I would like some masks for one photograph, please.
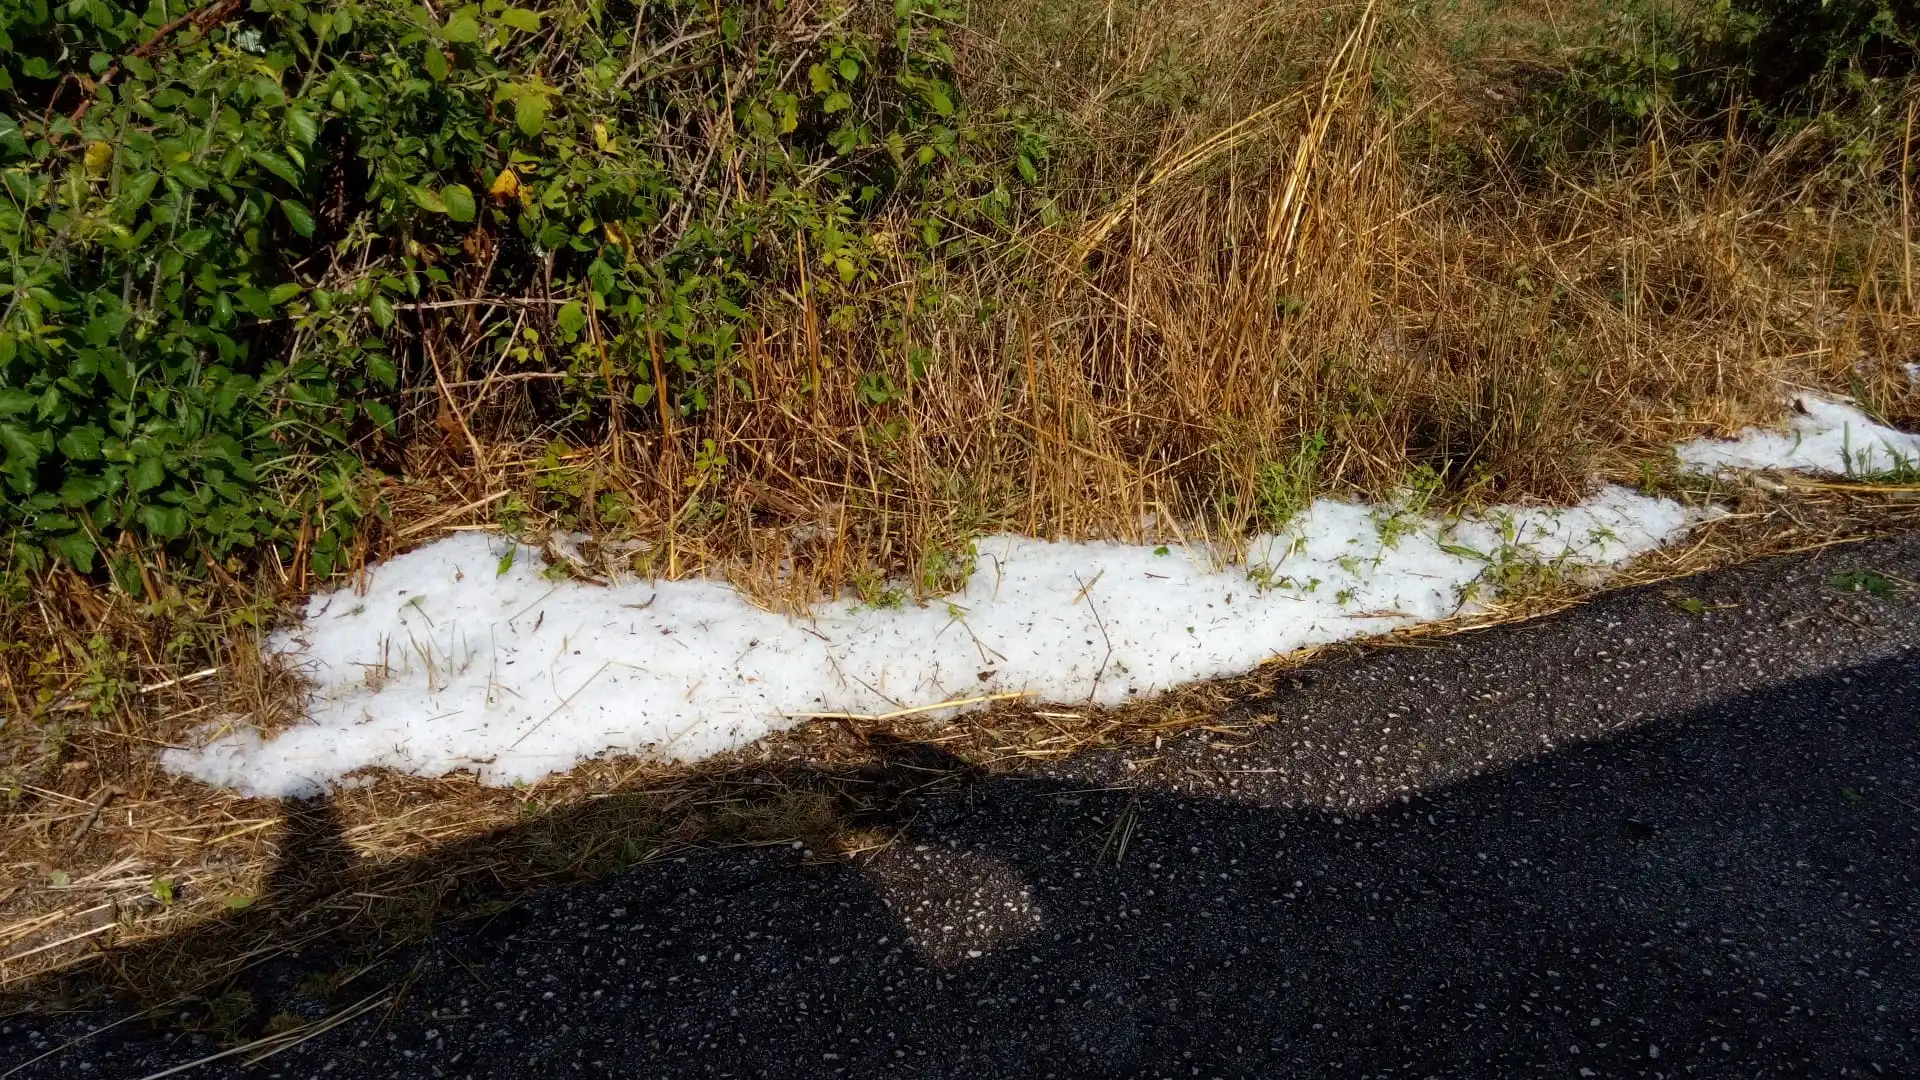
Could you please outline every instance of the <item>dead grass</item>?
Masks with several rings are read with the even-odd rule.
[[[1260,524],[1259,477],[1322,437],[1311,488],[1382,494],[1429,468],[1453,501],[1574,498],[1596,479],[1661,477],[1672,441],[1775,417],[1790,386],[1855,394],[1891,420],[1920,420],[1920,395],[1902,365],[1920,360],[1910,190],[1911,137],[1869,148],[1883,168],[1814,165],[1832,148],[1818,131],[1780,147],[1653,141],[1579,177],[1528,173],[1499,150],[1498,125],[1531,73],[1551,64],[1577,13],[1549,3],[1416,17],[1367,5],[1226,1],[1147,4],[998,0],[979,4],[962,38],[967,76],[986,93],[1017,84],[1066,117],[1056,148],[1061,219],[1016,238],[966,276],[906,266],[876,291],[899,298],[907,340],[932,358],[919,376],[874,326],[844,325],[803,291],[775,301],[703,417],[639,416],[589,438],[530,425],[539,383],[462,360],[491,329],[476,317],[446,326],[439,383],[414,411],[427,419],[353,554],[356,566],[456,528],[586,529],[605,541],[589,557],[664,576],[721,572],[766,606],[794,608],[878,570],[938,593],[945,558],[984,531],[1139,538],[1147,523],[1228,542]],[[884,808],[898,787],[864,774],[878,740],[938,746],[968,768],[996,770],[1217,721],[1288,663],[1110,712],[1007,704],[953,721],[919,716],[814,723],[697,768],[603,761],[516,791],[390,775],[338,793],[331,810],[352,859],[299,876],[282,844],[287,811],[160,773],[154,749],[221,717],[271,730],[295,718],[293,684],[259,659],[261,628],[317,583],[302,552],[252,568],[212,566],[196,589],[160,556],[145,557],[147,602],[60,572],[0,606],[1,777],[10,785],[0,844],[0,989],[48,1001],[114,986],[153,1002],[211,984],[295,941],[350,930],[375,943],[415,934],[435,917],[702,844],[805,841],[823,858],[885,842]],[[1632,571],[1641,582],[1914,523],[1911,490],[1797,482],[1735,491],[1736,513]],[[1583,585],[1555,581],[1485,618],[1499,622],[1579,601]],[[885,370],[904,393],[876,405],[859,380]],[[128,966],[132,944],[174,942]]]

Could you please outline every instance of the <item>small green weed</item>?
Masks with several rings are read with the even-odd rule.
[[[215,1034],[225,1039],[237,1041],[246,1022],[253,1017],[256,1010],[256,1000],[248,990],[232,988],[205,1002],[205,1013],[196,1026],[201,1030]]]
[[[1310,506],[1318,479],[1319,465],[1326,447],[1325,435],[1317,433],[1302,439],[1294,454],[1284,461],[1264,463],[1255,472],[1255,509],[1259,523],[1274,532],[1283,529],[1298,515]]]
[[[1899,591],[1899,586],[1891,579],[1871,569],[1854,568],[1835,573],[1830,579],[1830,586],[1843,592],[1863,593],[1882,598],[1890,597]]]
[[[1875,484],[1905,484],[1920,483],[1920,458],[1905,454],[1890,446],[1880,447],[1890,463],[1881,467],[1878,455],[1867,451],[1853,452],[1850,445],[1845,449],[1846,474],[1851,478]]]
[[[883,571],[871,568],[855,572],[852,578],[855,593],[860,603],[875,610],[893,610],[903,608],[906,596],[901,590],[892,585]]]
[[[1426,512],[1441,489],[1443,481],[1441,474],[1430,466],[1420,465],[1410,470],[1407,479],[1395,496],[1384,516],[1376,516],[1375,522],[1383,547],[1391,549],[1397,547],[1400,540],[1419,531],[1424,523]]]
[[[1303,581],[1290,575],[1279,574],[1274,566],[1264,563],[1250,567],[1246,573],[1247,580],[1255,586],[1256,590],[1263,593],[1280,589],[1288,589],[1310,594],[1316,591],[1322,582],[1318,577],[1309,578]]]
[[[956,593],[965,588],[977,566],[977,550],[971,542],[959,547],[937,546],[926,552],[921,561],[920,583],[923,594],[940,596]]]

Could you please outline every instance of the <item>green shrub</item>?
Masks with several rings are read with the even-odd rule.
[[[748,0],[415,7],[399,1],[224,0],[188,14],[177,0],[0,0],[0,240],[10,269],[0,323],[0,520],[18,567],[61,560],[85,571],[124,534],[224,555],[317,529],[316,571],[357,513],[356,472],[384,459],[434,379],[435,342],[474,370],[536,368],[567,376],[538,402],[544,423],[592,423],[618,400],[697,414],[731,366],[766,284],[789,282],[805,259],[826,302],[849,302],[890,254],[927,264],[965,246],[950,226],[1006,222],[1046,159],[1036,128],[1012,113],[1003,124],[970,114],[954,83],[948,9],[937,0],[894,0],[808,14]]]
[[[1743,20],[1743,65],[1751,79],[1751,89],[1757,99],[1775,109],[1804,111],[1820,108],[1825,94],[1858,90],[1862,79],[1903,78],[1913,73],[1920,58],[1920,3],[1915,0],[1741,0],[1730,9]]]
[[[1920,4],[1913,0],[1708,0],[1692,3],[1663,0],[1633,0],[1607,19],[1564,74],[1540,89],[1520,124],[1522,139],[1538,156],[1639,142],[1656,120],[1673,136],[1716,136],[1724,132],[1727,109],[1738,105],[1744,127],[1765,133],[1850,104],[1868,93],[1872,81],[1910,77],[1920,59]]]

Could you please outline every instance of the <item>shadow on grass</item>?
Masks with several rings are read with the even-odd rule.
[[[965,786],[984,776],[982,770],[933,746],[877,735],[867,740],[871,761],[843,769],[752,767],[640,787],[531,816],[514,825],[444,845],[427,858],[384,863],[359,857],[330,796],[281,800],[278,860],[257,893],[225,914],[164,938],[102,953],[94,962],[44,976],[11,993],[16,1000],[62,1009],[113,1001],[123,1008],[151,1011],[172,1027],[212,1034],[225,1041],[253,1039],[324,1003],[397,946],[419,939],[444,919],[488,919],[540,890],[646,865],[664,853],[807,842],[825,854],[844,836],[897,826],[906,798]]]
[[[453,1037],[493,1075],[555,1075],[598,1059],[594,1075],[721,1072],[796,1076],[831,1060],[851,1075],[1514,1075],[1540,1067],[1553,1075],[1916,1075],[1920,1053],[1920,657],[1910,655],[1663,717],[1605,741],[1572,746],[1359,816],[1263,805],[1255,794],[1219,799],[1019,777],[987,777],[927,744],[878,744],[876,764],[855,771],[771,770],[733,777],[746,813],[824,815],[842,833],[870,832],[887,843],[857,858],[823,858],[788,846],[708,850],[504,905],[486,871],[527,830],[614,843],[624,795],[444,849],[405,872],[447,885],[428,908],[347,940],[328,934],[327,906],[378,889],[394,870],[355,868],[325,803],[291,807],[287,862],[260,903],[216,925],[116,955],[91,976],[137,981],[241,956],[262,942],[305,941],[161,1016],[243,1038],[335,1013],[380,987],[382,1008],[287,1052],[276,1068],[338,1063],[351,1075],[399,1075],[414,1067],[402,1050]],[[137,1035],[117,1045],[175,1063],[207,1051]],[[439,912],[460,916],[423,944],[404,944]]]

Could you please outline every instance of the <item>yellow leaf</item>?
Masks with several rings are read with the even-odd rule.
[[[604,226],[605,235],[608,241],[618,247],[630,257],[631,253],[628,240],[624,235],[623,231],[617,222],[607,222]]]
[[[604,123],[596,120],[593,125],[593,131],[597,147],[603,151],[607,150],[611,143],[611,139]]]
[[[517,175],[511,167],[502,170],[490,186],[488,192],[491,197],[504,201],[513,197],[517,194],[520,186]]]
[[[97,176],[103,174],[112,159],[114,151],[110,143],[103,141],[97,141],[90,144],[84,152],[84,165],[88,174]]]

